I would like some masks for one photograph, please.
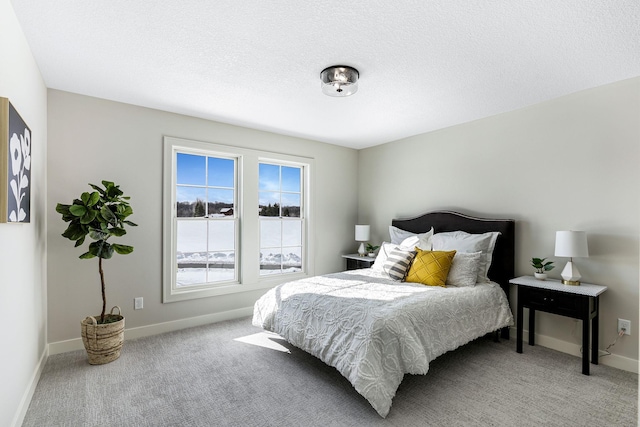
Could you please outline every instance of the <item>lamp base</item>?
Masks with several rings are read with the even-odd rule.
[[[580,282],[581,276],[577,268],[572,261],[568,261],[566,265],[561,274],[562,279],[562,283],[566,285],[579,286]]]
[[[363,257],[366,255],[365,246],[364,247],[364,242],[361,242],[359,247],[358,250],[358,254]]]

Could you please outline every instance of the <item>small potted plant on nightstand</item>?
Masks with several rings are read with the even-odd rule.
[[[372,245],[369,243],[367,243],[366,247],[367,255],[370,257],[374,257],[376,256],[375,251],[381,246],[377,245]]]
[[[536,279],[540,280],[544,280],[548,277],[546,273],[554,268],[553,261],[546,261],[546,258],[539,258],[533,257],[531,260],[531,264],[535,269],[534,275]]]

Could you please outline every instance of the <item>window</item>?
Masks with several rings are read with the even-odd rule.
[[[168,302],[240,292],[271,287],[280,282],[313,274],[309,240],[311,223],[308,200],[313,159],[165,137],[164,159],[163,246],[163,302]]]
[[[302,167],[265,163],[259,163],[259,204],[260,226],[260,274],[264,275],[290,273],[302,271],[303,257],[303,233],[304,225],[302,211]]]
[[[200,154],[191,154],[177,149],[176,154],[176,183],[175,187],[176,201],[176,288],[237,281],[237,273],[235,257],[236,251],[237,220],[235,215],[236,173],[236,160],[232,158],[213,157]]]

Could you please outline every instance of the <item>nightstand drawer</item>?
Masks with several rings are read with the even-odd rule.
[[[347,270],[352,270],[359,269],[368,268],[372,266],[373,262],[367,260],[351,259],[347,259]]]
[[[375,258],[366,256],[361,256],[358,254],[347,254],[341,256],[346,259],[346,264],[347,270],[353,270],[357,269],[370,268],[374,264]]]
[[[546,289],[532,288],[521,286],[518,290],[519,293],[518,298],[522,298],[523,305],[530,308],[556,314],[577,318],[579,318],[584,309],[584,303],[589,304],[588,297],[549,290]]]
[[[574,296],[556,292],[547,290],[537,290],[533,291],[529,290],[530,293],[528,301],[531,304],[538,304],[547,307],[563,307],[569,309],[575,308],[578,306],[576,298]]]

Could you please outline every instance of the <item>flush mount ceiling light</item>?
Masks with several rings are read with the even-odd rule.
[[[328,67],[321,72],[321,85],[323,93],[330,96],[339,97],[345,97],[356,93],[359,73],[356,69],[348,66],[337,65]]]

